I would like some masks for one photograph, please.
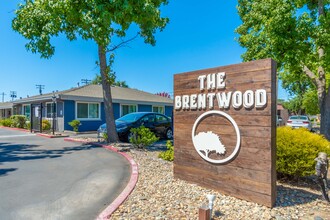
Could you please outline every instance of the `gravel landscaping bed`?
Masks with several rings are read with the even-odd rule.
[[[205,196],[208,194],[215,194],[216,198],[214,206],[214,219],[319,219],[330,219],[330,204],[321,200],[321,193],[312,185],[304,183],[298,185],[278,182],[277,199],[275,208],[271,209],[254,203],[245,201],[221,194],[215,191],[203,188],[178,179],[174,179],[172,171],[173,167],[172,162],[168,162],[158,158],[159,151],[154,149],[147,151],[131,150],[128,154],[139,164],[139,179],[137,184],[131,195],[127,199],[112,215],[109,219],[198,219],[198,210],[201,205],[209,203]]]
[[[295,182],[277,182],[277,197],[276,206],[272,209],[257,204],[221,194],[221,193],[201,187],[173,177],[173,163],[158,158],[158,155],[161,150],[166,150],[165,141],[153,145],[146,151],[131,149],[131,145],[126,143],[112,144],[121,151],[131,150],[127,154],[131,156],[139,166],[139,177],[137,185],[131,194],[126,200],[109,218],[114,220],[139,219],[156,219],[160,220],[185,219],[198,219],[198,208],[207,203],[206,194],[213,194],[217,196],[214,204],[213,219],[274,219],[279,220],[290,219],[313,220],[330,220],[330,204],[321,200],[321,194],[317,185],[310,180],[297,183]],[[78,137],[72,139],[89,142],[97,142],[97,138],[85,137]]]

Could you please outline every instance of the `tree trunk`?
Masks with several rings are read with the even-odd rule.
[[[320,133],[324,135],[329,141],[330,139],[330,86],[327,93],[326,88],[326,80],[324,68],[321,66],[319,66],[318,71],[317,91],[318,95],[319,106],[321,114],[321,118]],[[318,0],[318,11],[319,17],[321,16],[325,16],[324,5],[324,4],[323,0]],[[324,57],[324,50],[322,46],[320,46],[318,50],[319,58],[321,62]]]
[[[323,134],[330,142],[330,87],[328,88],[328,92],[325,96],[323,100],[322,105],[320,109],[321,115],[321,120],[320,133]]]
[[[107,142],[118,142],[119,140],[118,135],[116,131],[116,127],[114,118],[114,114],[113,110],[112,101],[111,89],[109,81],[109,76],[108,72],[109,72],[107,64],[106,54],[106,50],[107,49],[102,46],[98,45],[98,53],[100,64],[100,72],[102,79],[103,96],[104,100],[104,107],[106,123],[107,131]]]

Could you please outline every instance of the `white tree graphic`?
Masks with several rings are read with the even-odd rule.
[[[206,157],[209,158],[209,153],[213,151],[214,151],[218,154],[223,155],[225,154],[226,150],[225,146],[221,143],[220,137],[216,134],[215,135],[212,131],[208,131],[206,132],[200,132],[195,136],[193,138],[193,142],[195,146],[196,150],[204,152]]]

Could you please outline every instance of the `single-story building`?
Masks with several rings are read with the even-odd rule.
[[[51,93],[28,97],[16,100],[12,102],[12,106],[8,106],[12,110],[12,115],[17,114],[21,114],[26,116],[33,121],[39,122],[41,117],[48,120],[52,123],[55,122],[55,127],[57,131],[72,130],[72,127],[67,123],[73,120],[78,120],[82,123],[78,131],[96,131],[99,126],[105,122],[105,117],[102,86],[90,84],[84,86],[78,87],[63,91],[58,91]],[[156,95],[135,89],[119,87],[111,87],[114,114],[114,118],[116,119],[126,114],[134,112],[157,112],[172,117],[173,105],[173,100],[162,96]]]
[[[0,119],[7,118],[9,118],[12,114],[13,107],[13,103],[11,102],[1,102],[0,105]]]
[[[283,104],[277,104],[277,116],[283,120],[278,124],[281,125],[279,126],[286,125],[287,121],[289,117],[289,111],[283,107]]]

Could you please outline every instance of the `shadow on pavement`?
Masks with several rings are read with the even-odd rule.
[[[0,178],[1,176],[5,176],[8,174],[6,173],[12,172],[18,169],[16,168],[8,168],[6,169],[0,169]]]
[[[89,150],[95,148],[101,148],[97,146],[87,145],[81,145],[73,147],[66,147],[58,150],[54,150],[40,149],[38,145],[14,144],[4,143],[0,143],[0,164],[6,162],[14,162],[24,160],[32,160],[48,158],[57,158],[63,156],[61,155],[70,154],[76,151]],[[0,176],[5,176],[8,172],[12,172],[16,170],[15,168],[11,168],[7,169],[0,169]]]

